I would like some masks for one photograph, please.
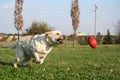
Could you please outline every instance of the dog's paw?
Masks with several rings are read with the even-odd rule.
[[[40,64],[42,62],[40,61],[33,60],[32,62],[35,63]]]
[[[17,68],[17,64],[14,63],[13,66],[14,64],[14,68]]]
[[[21,63],[21,65],[25,67],[26,65],[26,63]]]

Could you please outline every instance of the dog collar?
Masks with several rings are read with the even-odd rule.
[[[50,46],[51,46],[55,45],[55,41],[54,43],[51,39],[48,38],[48,40],[46,37],[45,42]]]

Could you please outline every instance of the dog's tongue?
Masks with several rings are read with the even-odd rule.
[[[62,44],[63,42],[63,40],[62,39],[58,39],[57,42],[58,43]]]

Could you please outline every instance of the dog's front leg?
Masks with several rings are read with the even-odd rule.
[[[32,61],[35,63],[39,63],[37,64],[41,63],[39,56],[40,55],[36,52],[34,52],[34,54],[35,60]]]
[[[47,52],[46,54],[42,55],[42,58],[40,59],[41,63],[39,64],[42,64],[43,63],[45,59],[48,54]]]

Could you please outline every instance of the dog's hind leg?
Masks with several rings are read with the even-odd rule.
[[[17,67],[17,63],[19,63],[20,59],[19,57],[16,57],[14,63],[13,64],[16,69]]]
[[[30,61],[31,58],[29,57],[25,57],[21,63],[24,67],[28,61]]]
[[[24,58],[24,51],[21,45],[17,44],[16,45],[16,55],[15,60],[13,64],[16,69],[17,67],[18,62],[19,63],[22,58]]]

